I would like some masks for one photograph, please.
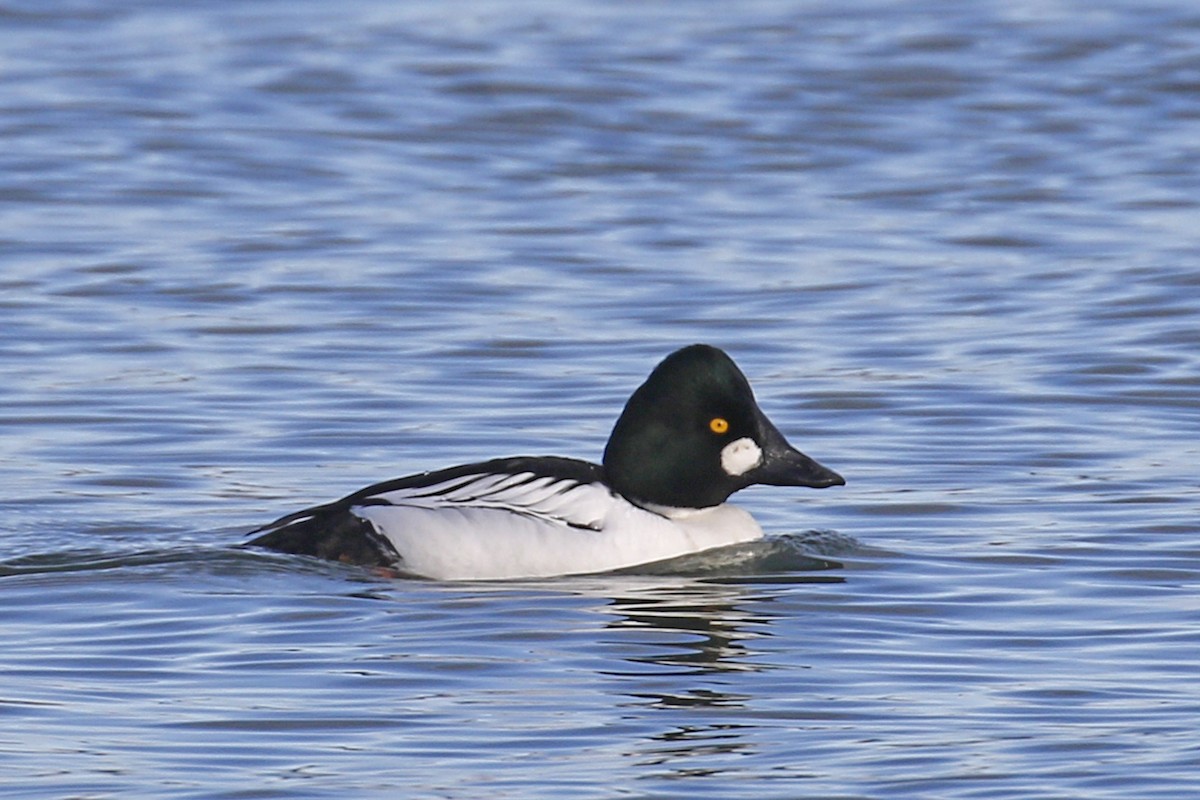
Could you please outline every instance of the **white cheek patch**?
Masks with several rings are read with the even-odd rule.
[[[727,444],[721,451],[721,466],[728,475],[737,477],[758,466],[762,463],[763,455],[761,448],[749,437],[744,437]]]

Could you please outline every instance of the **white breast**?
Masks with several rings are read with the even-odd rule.
[[[371,503],[352,507],[351,513],[369,522],[402,556],[404,569],[420,575],[441,579],[490,579],[552,576],[609,571],[762,537],[762,530],[748,513],[728,504],[669,517],[639,508],[598,483],[584,484],[546,477],[534,478],[527,474],[474,476],[416,490],[406,489],[372,498]]]

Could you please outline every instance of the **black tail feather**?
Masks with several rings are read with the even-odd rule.
[[[396,567],[402,566],[402,559],[388,541],[377,533],[371,524],[346,511],[330,513],[318,513],[298,519],[285,517],[245,545],[363,566]]]

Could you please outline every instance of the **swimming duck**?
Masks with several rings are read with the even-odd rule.
[[[542,577],[610,571],[761,538],[763,531],[748,512],[725,502],[732,493],[754,484],[822,488],[845,484],[841,476],[794,448],[759,408],[745,375],[723,350],[698,343],[669,354],[631,396],[610,435],[601,464],[565,457],[507,457],[412,475],[374,484],[333,502],[290,513],[252,532],[256,537],[247,545],[358,564],[379,566],[434,579],[496,579]]]

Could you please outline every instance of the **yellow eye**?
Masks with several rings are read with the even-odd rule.
[[[727,420],[721,417],[715,417],[709,421],[710,430],[714,433],[719,434],[723,434],[727,432],[729,428],[729,424]]]

